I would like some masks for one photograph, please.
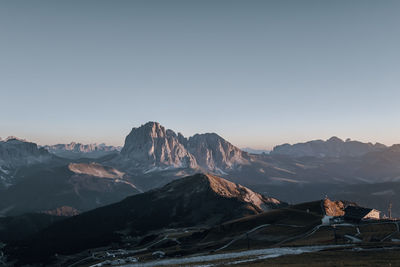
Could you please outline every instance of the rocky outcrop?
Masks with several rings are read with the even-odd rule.
[[[246,158],[247,154],[231,144],[218,135],[214,133],[208,133],[204,134],[197,134],[189,138],[187,145],[188,150],[196,159],[198,164],[203,168],[214,171],[219,170],[229,170],[234,168],[239,165],[244,164],[247,162]]]
[[[132,129],[131,133],[126,137],[125,144],[121,152],[122,161],[129,162],[131,167],[142,168],[146,170],[160,170],[168,168],[201,168],[207,171],[222,173],[226,170],[230,170],[241,164],[245,164],[247,161],[246,157],[247,153],[242,151],[231,144],[215,133],[197,134],[187,139],[181,134],[165,128],[156,122],[148,122],[140,127]]]
[[[325,141],[321,140],[315,140],[304,143],[298,143],[293,145],[285,144],[274,147],[273,151],[271,151],[271,155],[285,155],[293,157],[317,157],[321,158],[326,157],[352,157],[361,156],[371,152],[384,150],[386,147],[385,145],[378,143],[373,144],[371,143],[364,143],[357,141],[353,141],[349,140],[344,141],[336,137],[333,137]]]
[[[255,207],[260,211],[264,211],[281,206],[286,204],[276,199],[271,197],[267,197],[258,193],[254,192],[248,188],[243,186],[239,184],[234,183],[219,177],[208,174],[206,175],[198,175],[198,179],[204,179],[208,180],[209,186],[214,192],[221,196],[228,198],[233,198],[240,199],[244,202],[249,203]]]
[[[193,168],[197,166],[195,158],[191,155],[180,141],[183,137],[175,134],[172,130],[168,130],[156,122],[149,122],[138,128],[133,128],[130,134],[126,137],[123,149],[121,150],[121,154],[125,160],[131,161],[137,167],[146,168],[159,167],[163,168],[168,167],[182,168],[191,167]]]
[[[342,216],[346,213],[344,212],[345,206],[345,204],[341,201],[331,201],[331,200],[327,198],[323,200],[322,201],[322,206],[324,210],[326,216]]]

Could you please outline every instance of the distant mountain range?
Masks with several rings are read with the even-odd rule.
[[[298,143],[293,145],[287,144],[280,145],[275,147],[271,152],[271,154],[276,155],[285,155],[293,157],[321,157],[319,158],[328,157],[355,157],[364,155],[370,152],[381,151],[387,148],[385,145],[378,143],[373,144],[371,143],[364,143],[357,141],[353,141],[349,140],[344,141],[336,137],[333,137],[325,141],[321,140],[315,140],[304,143]]]
[[[244,147],[246,148],[241,148],[242,151],[253,154],[268,154],[272,151],[268,150],[260,149],[255,149],[248,147]]]
[[[112,153],[118,153],[121,149],[121,147],[109,146],[105,145],[104,143],[100,144],[84,144],[72,142],[69,144],[65,144],[47,145],[42,147],[51,153],[61,157],[72,159],[87,158],[99,158],[108,155]]]
[[[158,188],[176,179],[201,172],[219,175],[231,181],[242,184],[258,192],[265,192],[280,199],[291,202],[306,201],[322,197],[326,194],[335,195],[350,195],[349,200],[356,196],[359,203],[373,206],[368,200],[372,194],[376,200],[376,206],[381,208],[397,198],[396,184],[400,182],[400,145],[394,145],[390,147],[380,144],[365,143],[341,139],[333,137],[325,141],[317,140],[292,145],[286,144],[275,147],[271,153],[256,154],[242,151],[215,133],[196,134],[188,138],[155,122],[149,122],[138,127],[133,128],[126,138],[123,148],[101,145],[88,145],[74,144],[39,147],[35,144],[16,138],[9,138],[0,142],[0,215],[17,215],[26,212],[38,212],[58,209],[64,211],[63,207],[69,207],[80,212],[121,200],[127,196]],[[400,207],[393,210],[400,214]]]

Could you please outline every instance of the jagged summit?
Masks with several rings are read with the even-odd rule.
[[[337,136],[333,136],[327,140],[325,141],[328,142],[334,142],[343,143],[344,141],[338,137]]]
[[[227,170],[235,168],[235,166],[246,163],[247,161],[246,157],[247,153],[242,151],[218,135],[214,133],[208,133],[204,134],[197,134],[189,138],[187,147],[190,153],[194,155],[199,165],[206,169],[215,171],[222,170]]]
[[[21,138],[19,138],[15,136],[8,136],[7,138],[3,140],[0,137],[0,141],[9,142],[17,142],[21,143],[25,142],[30,143],[26,140]]]
[[[161,167],[173,167],[178,168],[195,167],[197,166],[195,158],[187,150],[184,145],[180,142],[177,134],[173,131],[165,128],[156,122],[149,122],[137,128],[133,128],[129,135],[126,137],[124,146],[121,151],[121,155],[126,159],[131,161],[138,167],[144,168]]]
[[[232,169],[241,164],[245,164],[247,161],[246,157],[247,153],[234,146],[215,133],[197,134],[186,139],[181,133],[176,134],[173,130],[167,129],[157,122],[149,122],[139,127],[133,129],[126,138],[124,146],[121,151],[121,155],[125,161],[138,168],[142,168],[146,170],[150,170],[170,168],[201,168],[207,171],[222,173],[226,170]]]

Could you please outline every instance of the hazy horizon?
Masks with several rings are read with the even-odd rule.
[[[137,127],[148,121],[157,121],[166,127],[190,137],[193,133],[215,132],[236,146],[270,150],[274,145],[329,138],[335,136],[368,142],[380,142],[388,145],[400,143],[399,107],[400,61],[400,1],[394,1],[142,1],[39,1],[5,1],[0,3],[0,28],[1,58],[0,65],[1,115],[0,134],[2,138],[12,135],[42,144],[50,144],[76,142],[121,145],[132,127]]]
[[[258,150],[273,150],[274,146],[281,145],[287,143],[291,144],[300,143],[316,140],[321,140],[325,141],[333,137],[337,137],[345,141],[349,139],[352,141],[359,141],[367,143],[381,143],[387,146],[393,145],[398,143],[386,143],[373,140],[364,140],[348,137],[343,137],[335,135],[331,135],[326,137],[320,138],[304,139],[300,139],[290,140],[287,142],[273,144],[269,146],[267,145],[258,147],[256,146],[252,146],[244,144],[243,145],[239,145],[225,137],[221,135],[217,132],[215,132],[232,144],[242,149],[248,148]],[[121,142],[111,143],[105,142],[99,139],[94,136],[87,138],[87,141],[71,140],[65,139],[66,141],[62,142],[44,143],[21,136],[10,135],[4,136],[0,136],[0,140],[4,140],[9,137],[16,137],[21,139],[25,139],[27,141],[34,142],[41,146],[46,145],[64,144],[68,144],[72,142],[86,144],[92,144],[94,143],[99,144],[103,143],[107,145],[120,146],[124,146],[125,137],[129,134],[130,130],[123,136]],[[187,138],[195,134],[199,134],[210,133],[208,132],[199,132],[188,135],[183,133],[182,131],[177,131],[166,126],[161,123],[166,129],[171,129],[177,133],[181,133]],[[146,123],[144,123],[134,126],[134,128],[140,127],[142,125]],[[96,139],[98,141],[92,141]],[[85,138],[81,140],[86,140]]]

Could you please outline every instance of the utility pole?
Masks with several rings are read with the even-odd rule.
[[[334,240],[335,244],[337,244],[338,238],[336,231],[336,225],[333,225],[332,227],[334,235]]]
[[[389,219],[392,219],[392,202],[390,202],[389,205],[388,211]]]

